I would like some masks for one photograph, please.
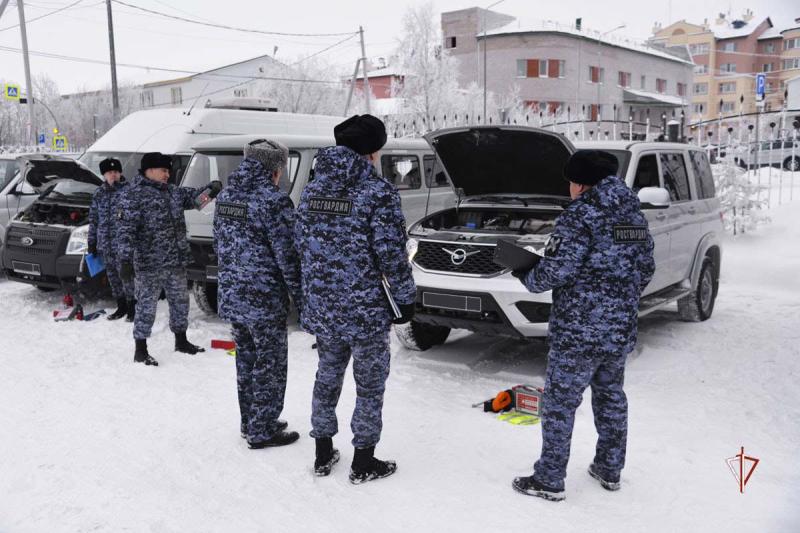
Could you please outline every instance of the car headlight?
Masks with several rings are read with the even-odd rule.
[[[89,226],[85,225],[73,230],[69,239],[66,250],[66,254],[71,255],[81,255],[86,253],[88,249],[88,238]]]
[[[413,238],[409,238],[406,244],[406,249],[408,256],[409,261],[412,261],[417,252],[418,248],[419,242],[418,240]]]

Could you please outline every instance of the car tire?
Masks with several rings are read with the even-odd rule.
[[[212,283],[195,282],[192,286],[192,292],[196,303],[203,312],[209,315],[216,315],[218,310],[217,291],[218,284]]]
[[[697,287],[688,295],[678,300],[678,310],[681,320],[691,322],[699,322],[707,320],[712,315],[718,290],[718,282],[715,275],[715,267],[713,261],[707,257],[702,266]]]
[[[403,346],[411,350],[418,351],[425,351],[434,346],[443,344],[449,335],[451,328],[443,326],[439,326],[418,322],[413,320],[405,324],[399,324],[394,326],[395,333],[398,339]]]
[[[800,156],[796,156],[793,158],[790,156],[785,159],[783,163],[783,168],[788,171],[800,171]]]

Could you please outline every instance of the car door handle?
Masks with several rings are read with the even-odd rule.
[[[655,216],[655,217],[657,220],[662,221],[666,219],[667,217],[668,216],[664,213],[660,213]]]
[[[696,214],[696,210],[695,207],[689,207],[688,210],[689,213],[693,215]]]

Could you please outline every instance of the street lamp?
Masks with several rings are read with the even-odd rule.
[[[597,55],[598,82],[597,85],[597,108],[598,122],[600,119],[600,55],[602,39],[606,35],[618,30],[626,27],[625,23],[618,26],[600,34],[598,38]]]
[[[487,54],[486,31],[486,11],[495,6],[505,1],[506,0],[499,0],[486,7],[482,13],[482,22],[483,44],[483,114],[485,118],[487,115]]]

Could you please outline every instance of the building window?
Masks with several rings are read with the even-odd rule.
[[[708,83],[695,83],[693,86],[693,94],[696,95],[707,95],[708,93]]]
[[[699,55],[708,54],[710,49],[709,43],[702,43],[700,44],[693,44],[689,46],[690,54],[694,56]]]
[[[176,88],[171,88],[171,102],[173,105],[177,105],[182,103],[182,88],[180,87],[174,87]]]
[[[723,102],[720,108],[720,112],[723,113],[730,113],[734,112],[735,108],[735,102]]]
[[[661,94],[665,94],[667,91],[667,80],[663,79],[658,79],[657,77],[656,82],[656,92]]]
[[[540,78],[544,78],[548,77],[548,60],[539,60],[539,76]]]
[[[708,73],[708,66],[707,64],[703,64],[701,65],[696,65],[694,68],[694,74],[699,75],[703,75]]]
[[[565,78],[565,71],[566,73],[565,67],[566,61],[564,60],[557,60],[558,78]]]
[[[783,69],[786,70],[792,69],[796,69],[800,68],[800,57],[795,58],[785,59],[783,61]]]
[[[784,41],[783,45],[783,49],[786,50],[797,48],[800,48],[800,38],[795,38],[793,39],[788,39]]]
[[[678,96],[686,96],[686,89],[687,85],[684,83],[677,83],[677,92]]]
[[[721,51],[726,52],[732,52],[736,51],[737,45],[736,47],[737,42],[727,42],[722,45]]]
[[[734,63],[725,63],[720,66],[720,72],[723,73],[735,73],[736,71],[736,64]]]
[[[140,95],[140,101],[141,107],[151,107],[154,105],[153,98],[153,90],[145,90]]]
[[[589,66],[589,79],[591,83],[604,83],[604,69],[599,67],[593,66]]]
[[[765,53],[773,53],[774,51],[774,43],[765,43],[764,45],[764,49],[763,49]]]
[[[618,77],[618,85],[626,88],[630,88],[631,84],[631,72],[624,72],[620,71]]]
[[[602,120],[602,105],[592,104],[590,106],[590,115],[589,120],[594,121],[598,121]]]
[[[719,83],[719,93],[726,94],[736,93],[736,83],[734,82]]]
[[[772,72],[774,69],[774,64],[772,63],[766,63],[762,65],[762,72]]]
[[[640,89],[646,89],[646,77],[645,75],[641,75],[640,80]]]
[[[549,59],[545,60],[535,59],[521,59],[517,61],[517,68],[516,77],[521,78],[565,78],[565,60]]]
[[[239,89],[234,89],[234,96],[243,98],[248,96],[248,89],[246,88],[241,88]]]
[[[696,103],[692,104],[692,113],[697,114],[702,114],[704,109],[704,104],[700,103]]]
[[[518,59],[516,62],[517,67],[516,72],[516,78],[523,78],[527,77],[527,60],[522,59]]]
[[[445,38],[445,49],[451,49],[456,48],[456,36],[451,36],[453,37],[449,37]]]

